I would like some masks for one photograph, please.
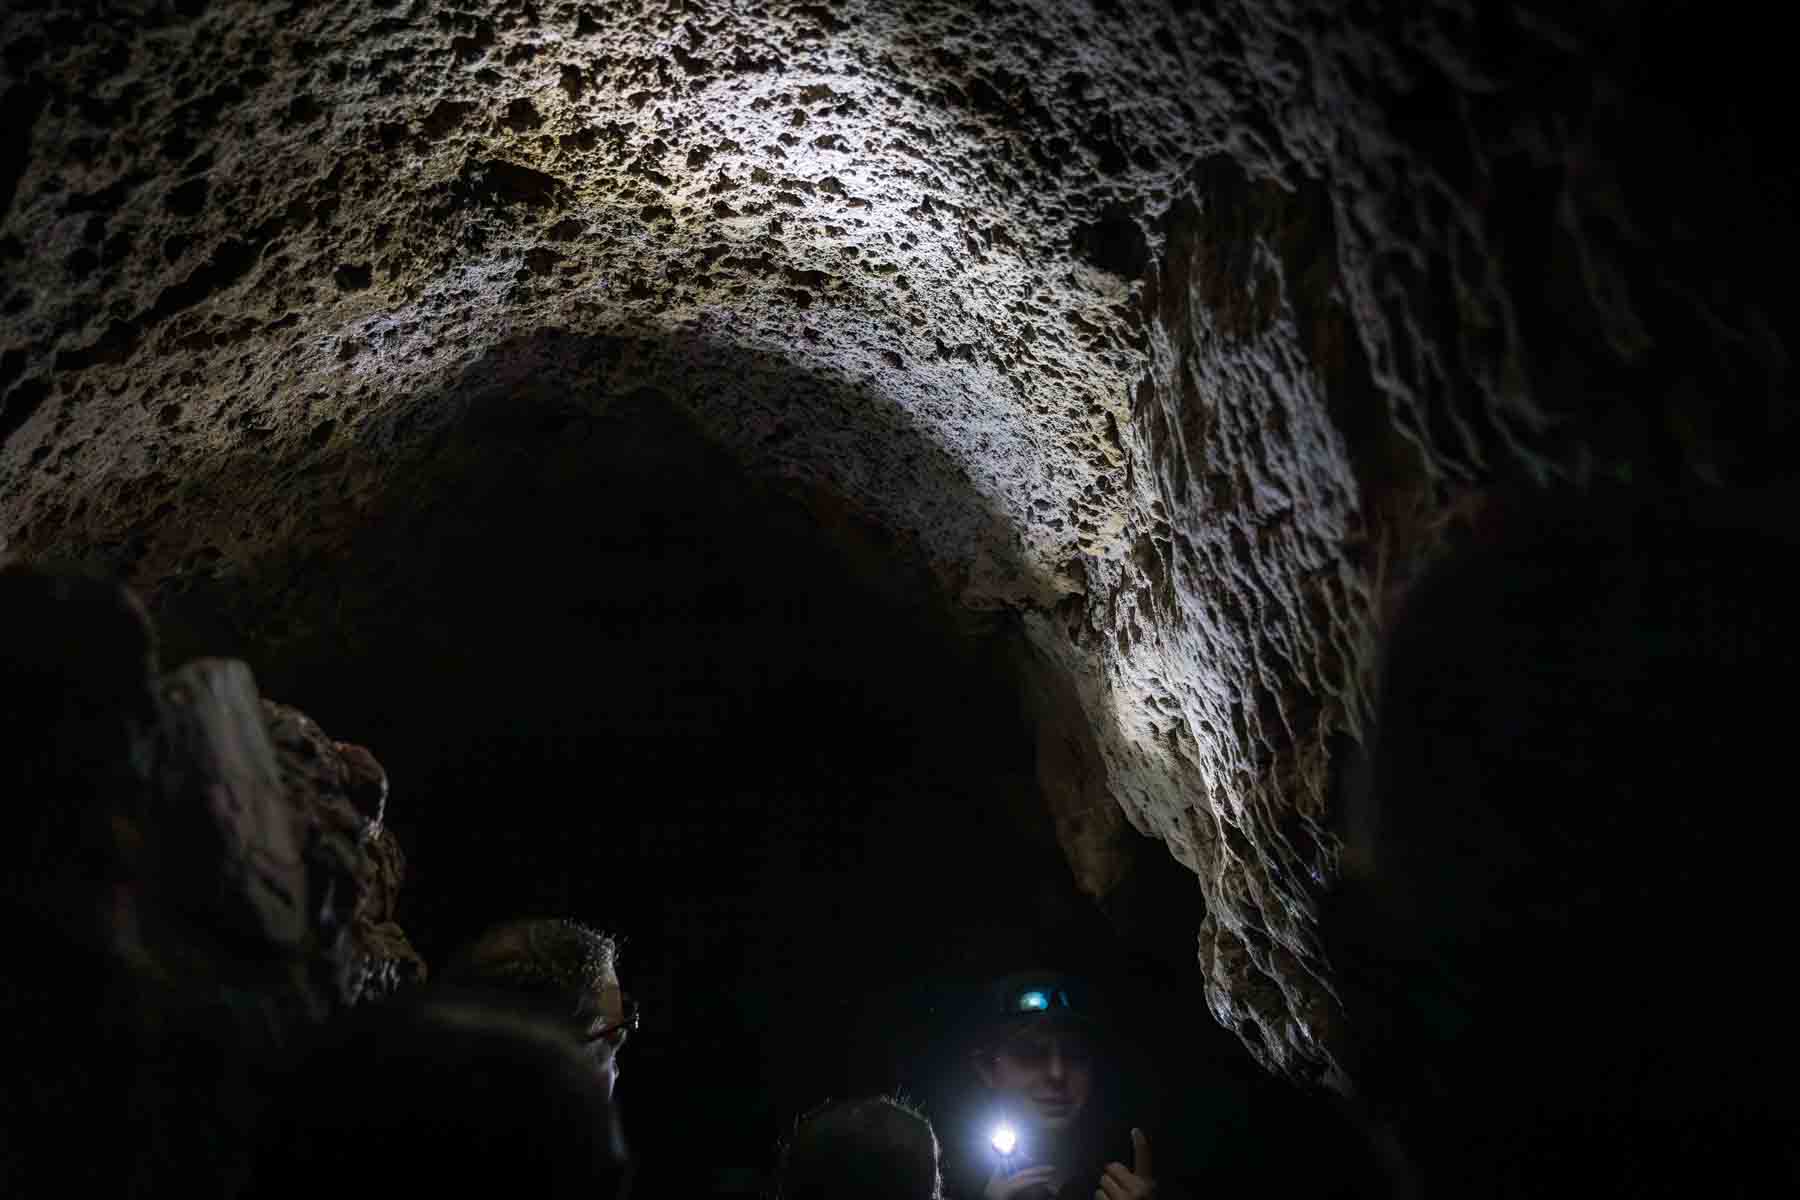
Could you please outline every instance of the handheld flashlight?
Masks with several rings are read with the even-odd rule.
[[[1002,1122],[994,1127],[989,1138],[990,1145],[1001,1157],[999,1172],[1002,1177],[1011,1176],[1020,1164],[1015,1157],[1019,1140],[1017,1130],[1010,1123]]]

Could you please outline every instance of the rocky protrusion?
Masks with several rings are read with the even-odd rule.
[[[426,966],[393,918],[406,863],[395,836],[381,825],[387,790],[387,774],[367,748],[331,740],[311,718],[293,708],[264,699],[262,711],[277,752],[288,797],[307,825],[306,861],[313,890],[312,922],[329,972],[334,1001],[347,1007],[424,980]]]
[[[301,812],[284,786],[249,667],[237,660],[201,659],[166,676],[158,693],[165,750],[158,779],[159,817],[168,854],[163,872],[170,895],[196,918],[272,949],[297,950],[306,938],[309,914],[307,879],[301,855],[304,835]]]
[[[262,700],[247,664],[205,657],[161,674],[154,628],[130,590],[110,582],[12,563],[0,569],[0,786],[15,838],[0,876],[0,918],[15,944],[29,947],[29,966],[0,977],[0,1059],[7,1079],[0,1087],[0,1176],[13,1193],[135,1193],[146,1180],[195,1182],[199,1197],[234,1195],[246,1176],[259,1120],[290,1046],[311,1026],[360,1001],[423,978],[424,965],[392,918],[405,860],[381,822],[388,781],[366,749],[331,742],[302,713]],[[106,1130],[105,1152],[73,1161],[59,1150],[70,1127]]]
[[[10,742],[0,781],[23,824],[22,850],[8,870],[7,896],[20,916],[57,925],[84,951],[158,987],[248,989],[278,1011],[318,1016],[424,978],[425,965],[393,918],[406,860],[384,823],[387,774],[368,749],[330,739],[304,713],[260,698],[250,667],[238,660],[202,659],[159,673],[154,629],[132,592],[115,584],[14,564],[0,571],[0,710]]]

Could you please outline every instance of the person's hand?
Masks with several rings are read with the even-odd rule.
[[[1031,1189],[1037,1188],[1039,1195],[1048,1195],[1053,1182],[1054,1166],[1046,1164],[1026,1167],[1011,1175],[1003,1175],[998,1169],[989,1177],[983,1192],[984,1200],[1030,1200]]]
[[[1147,1200],[1156,1193],[1148,1139],[1141,1130],[1134,1128],[1131,1133],[1134,1150],[1134,1166],[1129,1169],[1117,1162],[1108,1164],[1100,1180],[1100,1189],[1095,1192],[1095,1200]]]

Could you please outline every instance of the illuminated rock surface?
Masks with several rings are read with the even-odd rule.
[[[0,535],[14,552],[123,572],[160,612],[186,595],[252,615],[262,648],[338,637],[372,611],[431,602],[407,592],[409,534],[581,480],[631,413],[680,414],[752,475],[884,530],[966,608],[1019,613],[1051,690],[1079,698],[1082,720],[1039,761],[1076,879],[1098,896],[1118,885],[1123,821],[1158,836],[1201,883],[1193,914],[1213,1010],[1273,1070],[1341,1083],[1328,969],[1317,953],[1313,907],[1335,868],[1329,785],[1332,751],[1357,738],[1380,615],[1456,497],[1497,477],[1595,471],[1731,481],[1765,474],[1789,428],[1787,340],[1770,301],[1793,246],[1785,166],[1761,156],[1754,95],[1692,97],[1683,63],[1727,44],[1703,25],[1432,7],[1386,26],[1320,4],[920,3],[154,5],[100,23],[17,2],[0,25],[7,130],[0,148]],[[550,509],[544,524],[604,526],[605,514]],[[357,542],[379,512],[386,541]]]

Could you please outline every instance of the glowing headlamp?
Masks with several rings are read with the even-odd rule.
[[[1036,1020],[1051,1018],[1097,1025],[1099,1015],[1087,988],[1079,979],[1053,970],[1034,969],[1015,973],[993,981],[986,988],[983,1003],[988,1020],[1011,1024],[1021,1019]]]
[[[1017,1149],[1018,1139],[1017,1131],[1011,1126],[1003,1123],[994,1128],[990,1136],[990,1143],[997,1152],[1004,1156],[1009,1156]]]

